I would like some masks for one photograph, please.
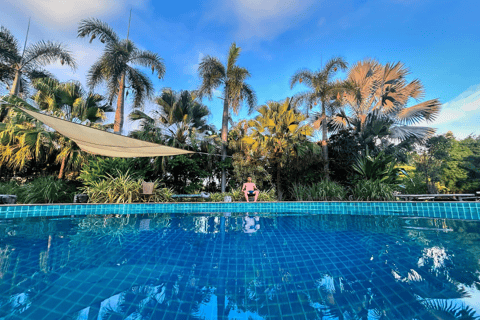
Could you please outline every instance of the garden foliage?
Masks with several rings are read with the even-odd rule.
[[[125,173],[118,172],[116,176],[109,175],[108,173],[103,180],[95,181],[85,182],[85,187],[82,188],[83,192],[89,196],[89,202],[96,203],[125,203],[144,202],[148,200],[156,202],[164,202],[171,201],[172,190],[168,188],[158,188],[159,184],[156,180],[154,183],[154,196],[148,197],[142,195],[143,190],[142,185],[142,179],[135,179],[128,171]]]
[[[347,193],[345,188],[339,184],[333,181],[326,180],[322,180],[322,181],[308,185],[294,183],[291,188],[291,192],[294,200],[299,201],[341,201],[345,200]]]
[[[392,185],[386,183],[379,180],[359,180],[353,188],[351,192],[352,194],[352,200],[363,201],[391,201],[395,200],[393,193],[395,191]]]

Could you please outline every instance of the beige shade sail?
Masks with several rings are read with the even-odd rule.
[[[23,111],[65,136],[74,141],[83,151],[98,155],[114,157],[121,157],[125,158],[138,157],[146,157],[167,156],[194,153],[194,152],[166,146],[119,135],[68,121],[19,107]]]

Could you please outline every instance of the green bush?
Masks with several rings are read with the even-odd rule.
[[[407,172],[402,167],[396,167],[396,158],[392,155],[386,155],[384,151],[381,151],[378,155],[374,157],[370,155],[368,148],[363,156],[357,156],[355,163],[352,165],[352,169],[357,172],[362,179],[371,180],[378,180],[390,184],[398,184],[401,175],[409,177]]]
[[[9,182],[1,182],[0,185],[0,194],[4,194],[17,195],[17,198],[21,187],[20,186],[17,182],[11,181]]]
[[[141,195],[142,191],[143,191],[142,184],[143,179],[135,180],[130,174],[129,176],[128,169],[126,173],[117,172],[117,177],[107,174],[104,180],[85,182],[85,187],[82,188],[83,192],[89,196],[89,202],[96,203],[127,203],[142,202],[152,200],[155,202],[164,202],[171,201],[171,197],[173,192],[170,188],[158,188],[159,184],[156,180],[154,183],[154,195],[149,198]]]
[[[35,179],[30,182],[25,184],[19,188],[17,195],[17,203],[26,203],[30,204],[37,203],[72,203],[74,196],[77,192],[76,187],[64,180],[57,179],[56,177],[51,176],[47,177],[40,177]]]
[[[314,183],[310,185],[293,184],[291,188],[291,193],[295,200],[298,201],[340,201],[345,199],[347,193],[343,186],[333,181],[324,180],[317,183]]]
[[[209,201],[214,202],[223,202],[225,196],[230,196],[232,197],[232,201],[238,202],[239,201],[245,201],[245,197],[244,193],[240,190],[233,190],[232,192],[222,193],[212,193],[211,192]],[[257,201],[266,201],[264,202],[276,201],[276,198],[275,189],[273,188],[267,191],[260,191]]]
[[[86,185],[92,182],[98,182],[107,178],[108,175],[116,177],[120,174],[128,174],[134,179],[145,179],[151,169],[138,161],[142,159],[120,158],[105,158],[95,157],[97,158],[90,159],[83,167],[79,176],[79,180],[83,181]]]
[[[352,190],[352,195],[354,200],[363,201],[391,201],[396,200],[392,193],[395,191],[393,186],[383,182],[379,180],[359,180],[357,182]]]

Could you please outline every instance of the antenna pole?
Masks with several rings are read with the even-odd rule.
[[[30,21],[31,17],[29,17],[29,20],[27,30],[24,46],[22,54],[22,59],[21,59],[22,61],[24,56],[27,43],[27,41],[29,33],[30,25]]]
[[[130,28],[131,20],[132,8],[130,11],[129,23],[128,26],[127,36],[127,40],[128,42]]]

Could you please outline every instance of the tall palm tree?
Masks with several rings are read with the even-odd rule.
[[[222,147],[222,162],[226,159],[227,153],[229,112],[231,108],[237,114],[243,101],[246,100],[249,110],[252,111],[256,104],[256,96],[252,88],[245,81],[250,75],[249,71],[245,68],[240,67],[236,65],[241,49],[233,43],[231,44],[226,65],[223,65],[218,58],[210,56],[203,57],[198,69],[199,73],[202,80],[202,84],[198,90],[199,98],[206,96],[211,99],[215,90],[219,87],[223,85],[223,95],[224,105],[222,117],[222,127],[221,131]],[[226,178],[225,169],[222,169],[221,188],[222,192],[225,192],[226,182]]]
[[[317,126],[322,128],[322,149],[323,153],[325,178],[329,180],[329,171],[328,152],[327,137],[328,131],[327,124],[328,120],[327,115],[327,108],[332,107],[337,95],[345,90],[343,82],[332,80],[339,68],[344,71],[347,67],[347,63],[342,57],[336,57],[329,60],[322,69],[315,72],[305,69],[297,71],[290,79],[290,85],[292,89],[298,83],[302,83],[310,89],[309,91],[300,93],[295,96],[296,101],[307,103],[307,110],[320,103],[321,111],[320,117],[317,117],[316,122]]]
[[[124,118],[125,91],[127,83],[133,94],[133,108],[141,108],[145,100],[150,97],[153,91],[153,86],[149,78],[142,72],[131,65],[138,65],[151,68],[152,74],[156,71],[159,79],[163,78],[165,71],[165,66],[161,58],[158,54],[148,51],[138,49],[130,39],[121,40],[115,32],[105,23],[97,19],[86,19],[81,21],[78,30],[78,37],[82,37],[91,36],[90,41],[98,37],[102,43],[106,43],[105,49],[103,55],[93,65],[89,71],[88,76],[88,85],[92,89],[104,81],[107,85],[109,102],[112,103],[116,95],[117,99],[117,107],[115,115],[114,130],[115,133],[121,134],[123,128]]]
[[[281,180],[281,176],[282,168],[286,162],[288,157],[292,155],[296,155],[301,143],[307,141],[307,137],[313,133],[313,127],[303,123],[306,118],[305,115],[297,111],[292,99],[288,98],[281,102],[269,102],[265,105],[260,106],[257,110],[260,114],[248,122],[251,132],[252,133],[242,140],[248,144],[255,150],[260,150],[263,156],[271,162],[272,166],[276,168],[276,184],[278,199],[281,200],[283,195]]]
[[[334,124],[338,128],[353,127],[357,132],[362,133],[367,132],[369,125],[374,124],[380,128],[378,124],[383,123],[383,128],[388,131],[388,137],[392,139],[398,139],[402,141],[411,137],[422,140],[434,133],[436,129],[411,125],[424,120],[432,121],[440,114],[441,104],[438,99],[433,99],[419,103],[410,107],[407,107],[411,99],[420,100],[424,95],[424,88],[419,79],[408,82],[406,78],[410,71],[401,63],[383,65],[374,60],[364,60],[356,63],[349,72],[347,80],[353,89],[346,91],[342,98],[344,102],[350,111],[350,117],[345,114],[339,115]]]
[[[60,61],[62,65],[66,64],[73,69],[76,67],[75,61],[70,53],[63,44],[49,41],[41,41],[27,46],[27,40],[22,51],[18,41],[7,28],[0,26],[0,82],[6,83],[7,85],[11,85],[10,90],[10,95],[18,95],[21,93],[25,93],[28,82],[40,78],[52,76],[50,73],[40,68],[45,65]],[[1,105],[0,122],[4,120],[7,114],[8,109],[8,105]]]

